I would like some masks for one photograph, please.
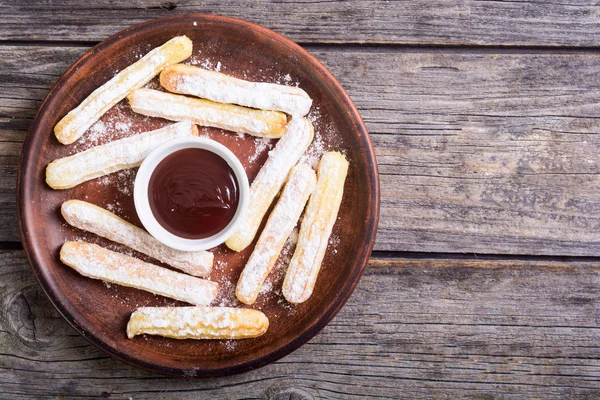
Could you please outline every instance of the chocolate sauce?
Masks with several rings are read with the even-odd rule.
[[[238,183],[233,171],[224,159],[209,151],[197,148],[189,148],[176,151],[163,159],[156,167],[149,181],[148,192],[150,207],[155,218],[166,230],[180,237],[191,239],[202,239],[213,235],[225,228],[232,219],[237,209],[239,200],[239,190]]]

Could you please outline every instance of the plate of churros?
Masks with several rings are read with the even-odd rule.
[[[78,59],[55,83],[31,125],[22,151],[18,181],[18,215],[23,246],[37,281],[62,316],[84,337],[114,358],[149,371],[172,376],[205,377],[234,374],[256,368],[283,357],[304,344],[329,323],[351,295],[366,267],[374,242],[379,216],[379,177],[372,144],[360,114],[339,82],[314,56],[281,35],[257,25],[232,18],[191,14],[149,21],[127,29],[103,41]]]

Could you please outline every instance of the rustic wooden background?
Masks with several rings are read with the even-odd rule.
[[[161,1],[0,0],[0,303],[0,397],[8,399],[52,398],[179,399],[215,398],[298,399],[353,398],[600,398],[600,8],[595,0],[499,1],[476,0],[336,1]],[[63,321],[34,282],[19,242],[15,210],[15,182],[19,154],[29,123],[52,84],[67,67],[95,43],[128,26],[157,17],[193,12],[223,14],[253,21],[284,34],[317,56],[342,82],[360,109],[371,133],[380,166],[382,194],[381,221],[372,260],[354,295],[332,323],[304,347],[274,364],[246,374],[212,380],[183,380],[154,376],[112,360],[81,338]]]

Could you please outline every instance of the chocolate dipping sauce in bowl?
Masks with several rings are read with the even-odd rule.
[[[134,185],[134,201],[136,210],[141,222],[150,234],[166,245],[179,250],[188,251],[206,250],[217,246],[224,242],[238,229],[249,201],[249,183],[243,166],[234,154],[223,145],[210,139],[198,137],[189,137],[171,141],[157,148],[148,155],[139,168]]]

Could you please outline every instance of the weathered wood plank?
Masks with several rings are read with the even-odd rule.
[[[599,44],[600,23],[597,6],[594,1],[542,1],[531,0],[517,1],[391,1],[257,1],[239,0],[230,2],[189,0],[180,1],[141,0],[134,2],[117,2],[109,0],[90,2],[79,0],[4,2],[0,8],[0,38],[6,40],[46,40],[99,41],[114,33],[137,23],[159,17],[187,13],[211,13],[237,17],[261,24],[302,43],[372,43],[505,45],[595,46]]]
[[[594,53],[567,52],[560,54],[473,51],[358,49],[312,49],[313,53],[327,65],[349,91],[362,113],[372,134],[380,166],[382,189],[382,216],[375,250],[584,255],[600,254],[600,240],[596,232],[600,226],[600,168],[597,161],[600,148],[600,122],[597,105],[600,101],[600,56]],[[0,46],[0,58],[6,60],[0,73],[0,149],[0,222],[6,228],[0,231],[0,240],[18,240],[14,210],[14,184],[19,148],[29,122],[50,86],[61,72],[86,49],[76,47]]]
[[[594,398],[600,395],[600,313],[600,264],[572,262],[422,260],[373,260],[352,298],[330,325],[307,345],[276,363],[247,374],[211,380],[178,380],[153,376],[110,359],[77,335],[49,304],[34,282],[21,251],[2,251],[0,257],[0,399],[97,397],[158,399],[175,396],[182,399],[205,397],[220,399],[248,398],[281,399],[286,391],[296,390],[307,395],[293,398],[455,398],[467,395],[485,398]]]

